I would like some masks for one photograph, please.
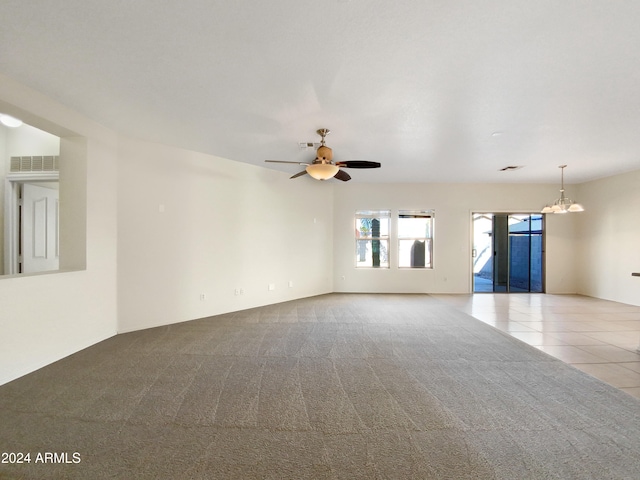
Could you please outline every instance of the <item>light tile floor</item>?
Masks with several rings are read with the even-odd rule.
[[[471,295],[433,295],[482,321],[579,369],[640,399],[640,307],[577,295],[525,294],[499,294],[484,293]]]

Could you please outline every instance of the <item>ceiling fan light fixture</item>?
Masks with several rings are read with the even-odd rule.
[[[313,179],[320,180],[327,180],[333,178],[337,180],[345,182],[351,180],[351,176],[340,168],[352,168],[359,169],[380,168],[381,163],[361,160],[351,160],[336,162],[333,161],[333,153],[332,149],[326,146],[325,138],[330,133],[329,129],[323,128],[316,131],[322,138],[316,153],[316,157],[311,164],[300,162],[273,160],[265,160],[265,162],[272,163],[281,163],[302,165],[306,166],[304,170],[290,177],[292,180],[308,173]],[[312,145],[317,145],[310,142],[299,142],[300,148],[308,148]]]
[[[319,180],[327,180],[334,177],[339,171],[339,167],[333,164],[325,163],[315,163],[307,166],[306,169],[307,173],[313,178]]]

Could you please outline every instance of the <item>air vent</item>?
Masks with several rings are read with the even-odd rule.
[[[59,169],[58,166],[58,157],[56,156],[43,156],[43,170],[46,171],[56,171]]]
[[[21,161],[20,157],[11,157],[10,162],[10,171],[13,172],[19,172],[21,169]]]
[[[512,165],[499,169],[499,171],[511,171],[520,169],[524,167],[525,166],[515,166]]]
[[[24,156],[22,157],[11,157],[10,162],[10,172],[57,172],[59,169],[59,156]]]

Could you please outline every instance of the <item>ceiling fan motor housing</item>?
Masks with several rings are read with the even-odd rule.
[[[332,149],[326,146],[322,145],[317,150],[316,160],[318,161],[322,161],[331,162],[333,158],[333,154]]]

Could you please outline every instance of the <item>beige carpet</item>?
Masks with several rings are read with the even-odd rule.
[[[0,452],[31,453],[31,463],[0,463],[0,478],[157,479],[635,479],[640,478],[640,401],[494,329],[427,295],[332,294],[122,335],[112,338],[0,388]]]

